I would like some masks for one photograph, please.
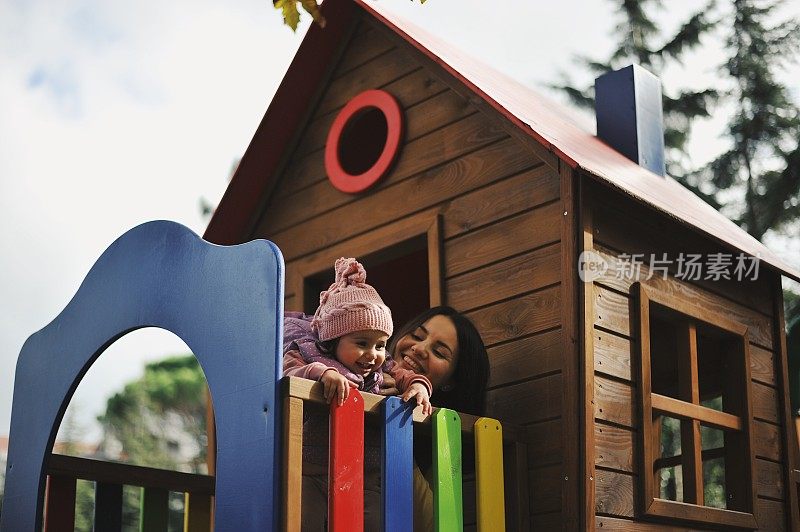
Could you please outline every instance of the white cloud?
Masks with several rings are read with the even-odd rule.
[[[268,2],[253,1],[234,4],[204,0],[163,3],[149,0],[142,2],[0,2],[0,223],[0,294],[6,310],[0,315],[0,433],[8,432],[15,360],[25,338],[52,320],[68,302],[93,262],[114,239],[137,224],[154,219],[177,220],[201,234],[205,227],[197,206],[202,196],[216,203],[224,192],[232,162],[244,152],[302,37],[283,27]],[[143,358],[176,352],[174,343],[155,337],[117,356],[116,343],[92,370],[78,392],[90,389],[89,400],[80,400],[90,419],[103,404],[100,399],[132,376],[129,367],[141,367]],[[98,372],[108,372],[104,379],[91,377]]]

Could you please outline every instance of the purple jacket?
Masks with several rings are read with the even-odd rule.
[[[317,336],[311,327],[313,317],[299,312],[284,312],[284,337],[283,346],[284,360],[283,367],[284,375],[303,377],[318,381],[324,371],[330,368],[336,369],[339,373],[358,386],[358,390],[377,394],[383,379],[382,371],[389,371],[386,362],[379,370],[371,373],[365,377],[355,374],[331,355],[321,352],[317,343]],[[294,353],[299,353],[299,357]]]

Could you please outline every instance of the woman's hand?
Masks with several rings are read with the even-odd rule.
[[[320,379],[324,386],[324,398],[330,404],[334,398],[337,398],[338,405],[342,406],[344,402],[349,396],[350,387],[357,387],[357,385],[342,375],[334,369],[329,369],[323,373]]]
[[[427,387],[423,384],[419,382],[413,382],[402,395],[402,400],[406,402],[416,397],[417,406],[422,406],[422,413],[425,415],[430,415],[432,411],[432,407],[430,401],[430,396]]]
[[[399,395],[399,391],[397,387],[395,378],[391,374],[383,372],[383,380],[380,386],[379,393],[380,395],[389,396]]]

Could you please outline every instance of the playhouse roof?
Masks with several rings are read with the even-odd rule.
[[[324,79],[326,68],[356,11],[357,5],[451,74],[496,110],[571,167],[581,170],[616,189],[725,244],[762,260],[788,276],[800,281],[800,273],[757,240],[673,179],[655,174],[628,159],[573,121],[570,110],[543,97],[535,91],[475,59],[413,24],[385,11],[376,3],[367,3],[362,0],[327,0],[323,7],[328,24],[324,30],[313,24],[305,38],[237,170],[204,236],[214,242],[230,244],[239,242],[249,227],[261,196],[272,187],[271,177],[279,164],[284,150],[290,147],[295,129],[288,126],[303,120],[307,106],[313,104],[316,88]]]

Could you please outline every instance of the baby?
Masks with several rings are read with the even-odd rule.
[[[335,397],[340,405],[347,399],[351,387],[374,394],[379,391],[384,372],[393,376],[404,401],[415,399],[417,404],[422,406],[424,414],[429,415],[432,409],[430,401],[433,386],[426,377],[398,367],[391,358],[386,358],[386,346],[393,329],[391,313],[374,288],[366,283],[366,270],[355,258],[339,258],[335,264],[335,282],[320,294],[320,304],[313,318],[298,312],[286,312],[284,319],[284,348],[283,373],[287,376],[295,376],[321,381],[324,386],[324,398],[330,403]]]

